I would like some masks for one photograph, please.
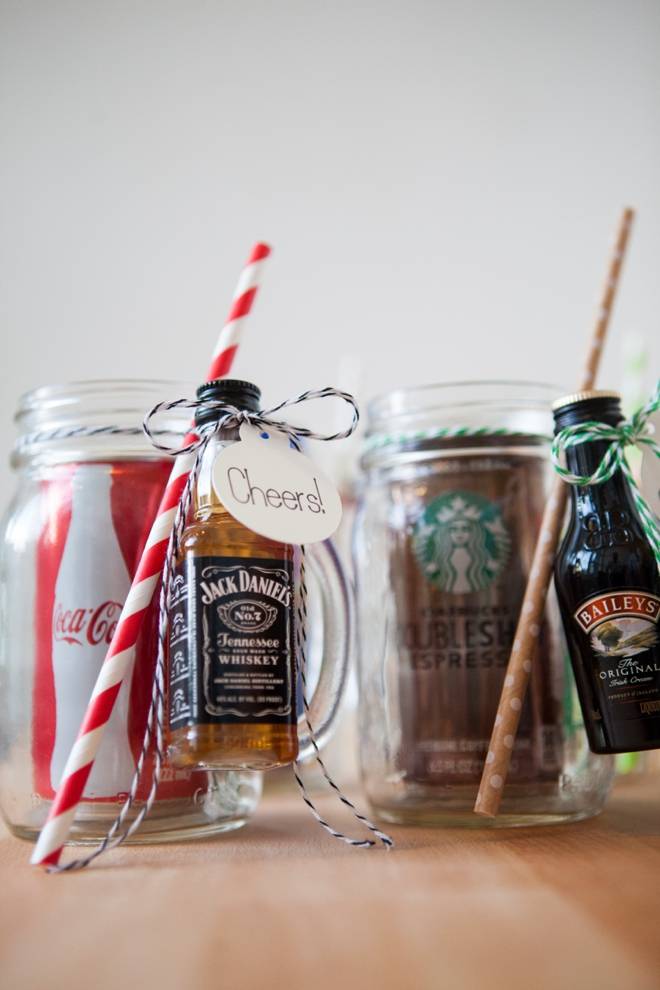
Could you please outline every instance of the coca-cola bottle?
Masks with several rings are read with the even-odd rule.
[[[168,462],[118,461],[98,463],[79,463],[59,467],[42,485],[44,517],[36,552],[35,622],[35,662],[32,747],[35,792],[41,797],[53,798],[73,739],[77,733],[97,675],[109,647],[129,584],[129,576],[134,573],[169,470]],[[157,625],[157,600],[153,601],[137,643],[134,672],[126,677],[108,731],[113,735],[104,741],[84,795],[86,799],[114,802],[125,793],[141,749],[147,712],[151,700]],[[200,784],[189,772],[174,769],[167,764],[161,770],[159,799],[190,796]],[[152,768],[150,754],[136,795],[142,799],[149,791]],[[101,769],[108,759],[115,768],[110,774]],[[119,785],[114,791],[106,786],[112,777]]]
[[[55,586],[52,638],[52,663],[55,699],[55,735],[50,767],[51,785],[56,789],[62,776],[66,760],[76,737],[130,585],[130,579],[113,524],[110,499],[112,476],[106,465],[78,466],[72,478],[71,519]],[[128,790],[135,767],[129,739],[129,713],[130,677],[125,677],[85,789],[84,798],[110,798]]]
[[[590,747],[596,753],[614,753],[660,748],[660,651],[658,625],[660,610],[660,579],[654,554],[645,534],[626,478],[620,468],[608,482],[583,486],[571,485],[571,519],[555,563],[555,580]],[[591,420],[616,426],[623,418],[618,394],[612,392],[592,391],[569,396],[554,403],[555,431]],[[609,441],[589,440],[566,449],[567,468],[574,475],[588,477],[594,473],[608,449]]]

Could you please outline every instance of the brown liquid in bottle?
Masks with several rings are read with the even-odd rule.
[[[221,722],[209,714],[209,701],[198,688],[197,717],[180,726],[170,727],[167,739],[168,755],[175,767],[203,767],[221,769],[266,769],[290,763],[297,757],[298,749],[295,679],[293,605],[280,605],[280,621],[285,627],[288,655],[278,658],[276,671],[287,683],[289,695],[289,713],[274,720],[268,714],[255,716],[252,710],[245,718],[223,713]],[[192,519],[184,531],[176,561],[176,574],[190,574],[204,562],[231,564],[235,575],[239,573],[242,559],[247,569],[253,561],[258,572],[268,571],[268,562],[285,567],[293,574],[293,546],[270,540],[249,530],[230,515],[205,477],[207,473],[205,465],[213,460],[216,443],[212,440],[205,455],[195,499]],[[194,607],[187,605],[188,657],[191,668],[201,665],[205,650],[202,644],[203,635],[200,629],[192,630]],[[170,645],[168,711],[172,722],[173,670],[173,649]],[[246,681],[252,709],[256,698],[251,682]],[[246,601],[240,594],[232,597],[234,606]],[[256,668],[246,665],[244,676],[250,678]],[[236,697],[232,710],[237,710],[244,699]],[[188,595],[198,594],[188,579]]]

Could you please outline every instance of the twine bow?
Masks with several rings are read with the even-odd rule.
[[[555,436],[552,446],[552,459],[556,470],[567,483],[580,486],[598,485],[610,480],[620,469],[626,478],[646,536],[651,546],[660,570],[660,531],[656,516],[642,495],[626,459],[625,452],[626,447],[633,446],[650,448],[656,456],[660,457],[660,446],[651,435],[653,428],[648,421],[651,415],[660,408],[660,381],[658,381],[655,391],[650,400],[629,419],[615,426],[597,421],[589,421],[566,427]],[[587,476],[571,474],[560,462],[561,452],[585,442],[609,441],[609,446],[593,474]]]
[[[359,422],[359,409],[353,396],[336,388],[327,387],[317,390],[309,390],[292,399],[288,399],[269,409],[256,411],[241,409],[229,403],[216,400],[194,400],[182,399],[156,404],[145,416],[143,427],[144,432],[154,447],[172,456],[195,452],[206,446],[210,438],[222,430],[238,427],[244,423],[276,430],[289,436],[296,447],[300,438],[330,441],[348,438],[356,429]],[[293,425],[283,420],[272,418],[274,414],[284,409],[317,399],[340,398],[352,408],[352,421],[347,429],[329,434],[323,434],[300,425]],[[151,420],[160,413],[176,408],[186,408],[213,415],[213,418],[196,429],[197,437],[186,446],[172,446],[159,442],[155,437],[163,431],[153,430]]]

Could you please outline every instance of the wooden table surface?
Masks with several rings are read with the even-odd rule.
[[[324,990],[353,988],[475,990],[482,988],[656,990],[660,987],[660,776],[620,780],[604,814],[593,821],[566,826],[500,831],[471,831],[394,828],[395,852],[353,850],[324,836],[295,793],[266,796],[253,823],[242,831],[200,843],[117,849],[84,873],[48,877],[26,864],[30,846],[7,835],[0,841],[2,884],[0,984],[4,990],[65,988],[177,988]]]

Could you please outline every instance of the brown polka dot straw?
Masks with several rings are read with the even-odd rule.
[[[509,769],[510,761],[535,652],[565,510],[567,485],[557,476],[545,508],[516,632],[492,733],[474,811],[486,817],[496,817]],[[588,349],[584,370],[578,385],[578,391],[593,389],[634,214],[632,209],[626,208],[622,214]]]

